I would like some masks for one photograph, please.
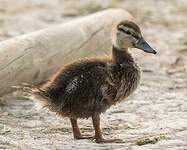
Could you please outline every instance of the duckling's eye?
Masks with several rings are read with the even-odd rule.
[[[125,31],[126,34],[131,35],[131,32],[127,30],[128,31]]]

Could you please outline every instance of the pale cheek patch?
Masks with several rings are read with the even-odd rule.
[[[130,40],[126,39],[127,40],[123,40],[123,43],[124,47],[131,47],[132,44],[131,44]]]

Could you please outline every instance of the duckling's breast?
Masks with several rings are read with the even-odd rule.
[[[121,101],[127,97],[135,91],[139,84],[141,76],[141,71],[139,67],[136,63],[131,64],[127,64],[123,63],[125,64],[119,64],[119,66],[115,68],[115,73],[113,73],[113,77],[115,81],[116,79],[117,86],[116,84],[117,90],[117,95],[116,93],[115,101],[117,102]]]

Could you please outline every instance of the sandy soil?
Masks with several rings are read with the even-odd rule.
[[[54,114],[43,110],[36,110],[33,102],[13,94],[13,96],[7,96],[3,98],[0,104],[0,149],[18,150],[19,149],[37,150],[42,149],[49,150],[95,149],[104,150],[108,149],[149,150],[187,150],[187,77],[186,73],[187,67],[187,21],[186,17],[187,11],[187,0],[144,0],[140,1],[122,0],[108,0],[104,1],[100,0],[79,0],[75,1],[71,0],[66,1],[64,0],[29,0],[0,0],[0,40],[4,40],[15,36],[34,31],[39,29],[56,25],[74,18],[110,7],[120,7],[125,8],[131,12],[137,19],[143,31],[145,37],[158,52],[158,56],[149,55],[137,50],[131,50],[140,65],[143,69],[143,76],[141,84],[138,90],[128,100],[113,107],[102,115],[102,124],[104,135],[109,138],[120,138],[124,140],[124,143],[98,144],[88,140],[81,140],[77,141],[72,138],[71,128],[68,119],[58,117]],[[93,129],[91,120],[78,120],[83,133],[93,133]],[[148,143],[142,143],[143,145],[139,146],[141,140],[147,138]],[[152,144],[150,139],[157,139]]]

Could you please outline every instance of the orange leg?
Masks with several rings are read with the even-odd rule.
[[[99,113],[95,113],[92,117],[93,124],[95,131],[95,139],[96,143],[113,143],[111,142],[121,143],[122,141],[123,140],[117,139],[104,139],[102,135],[102,133],[100,127],[100,114]]]
[[[82,136],[77,123],[77,119],[71,118],[70,117],[70,121],[72,126],[73,134],[75,139],[89,139],[94,137],[92,136]]]

